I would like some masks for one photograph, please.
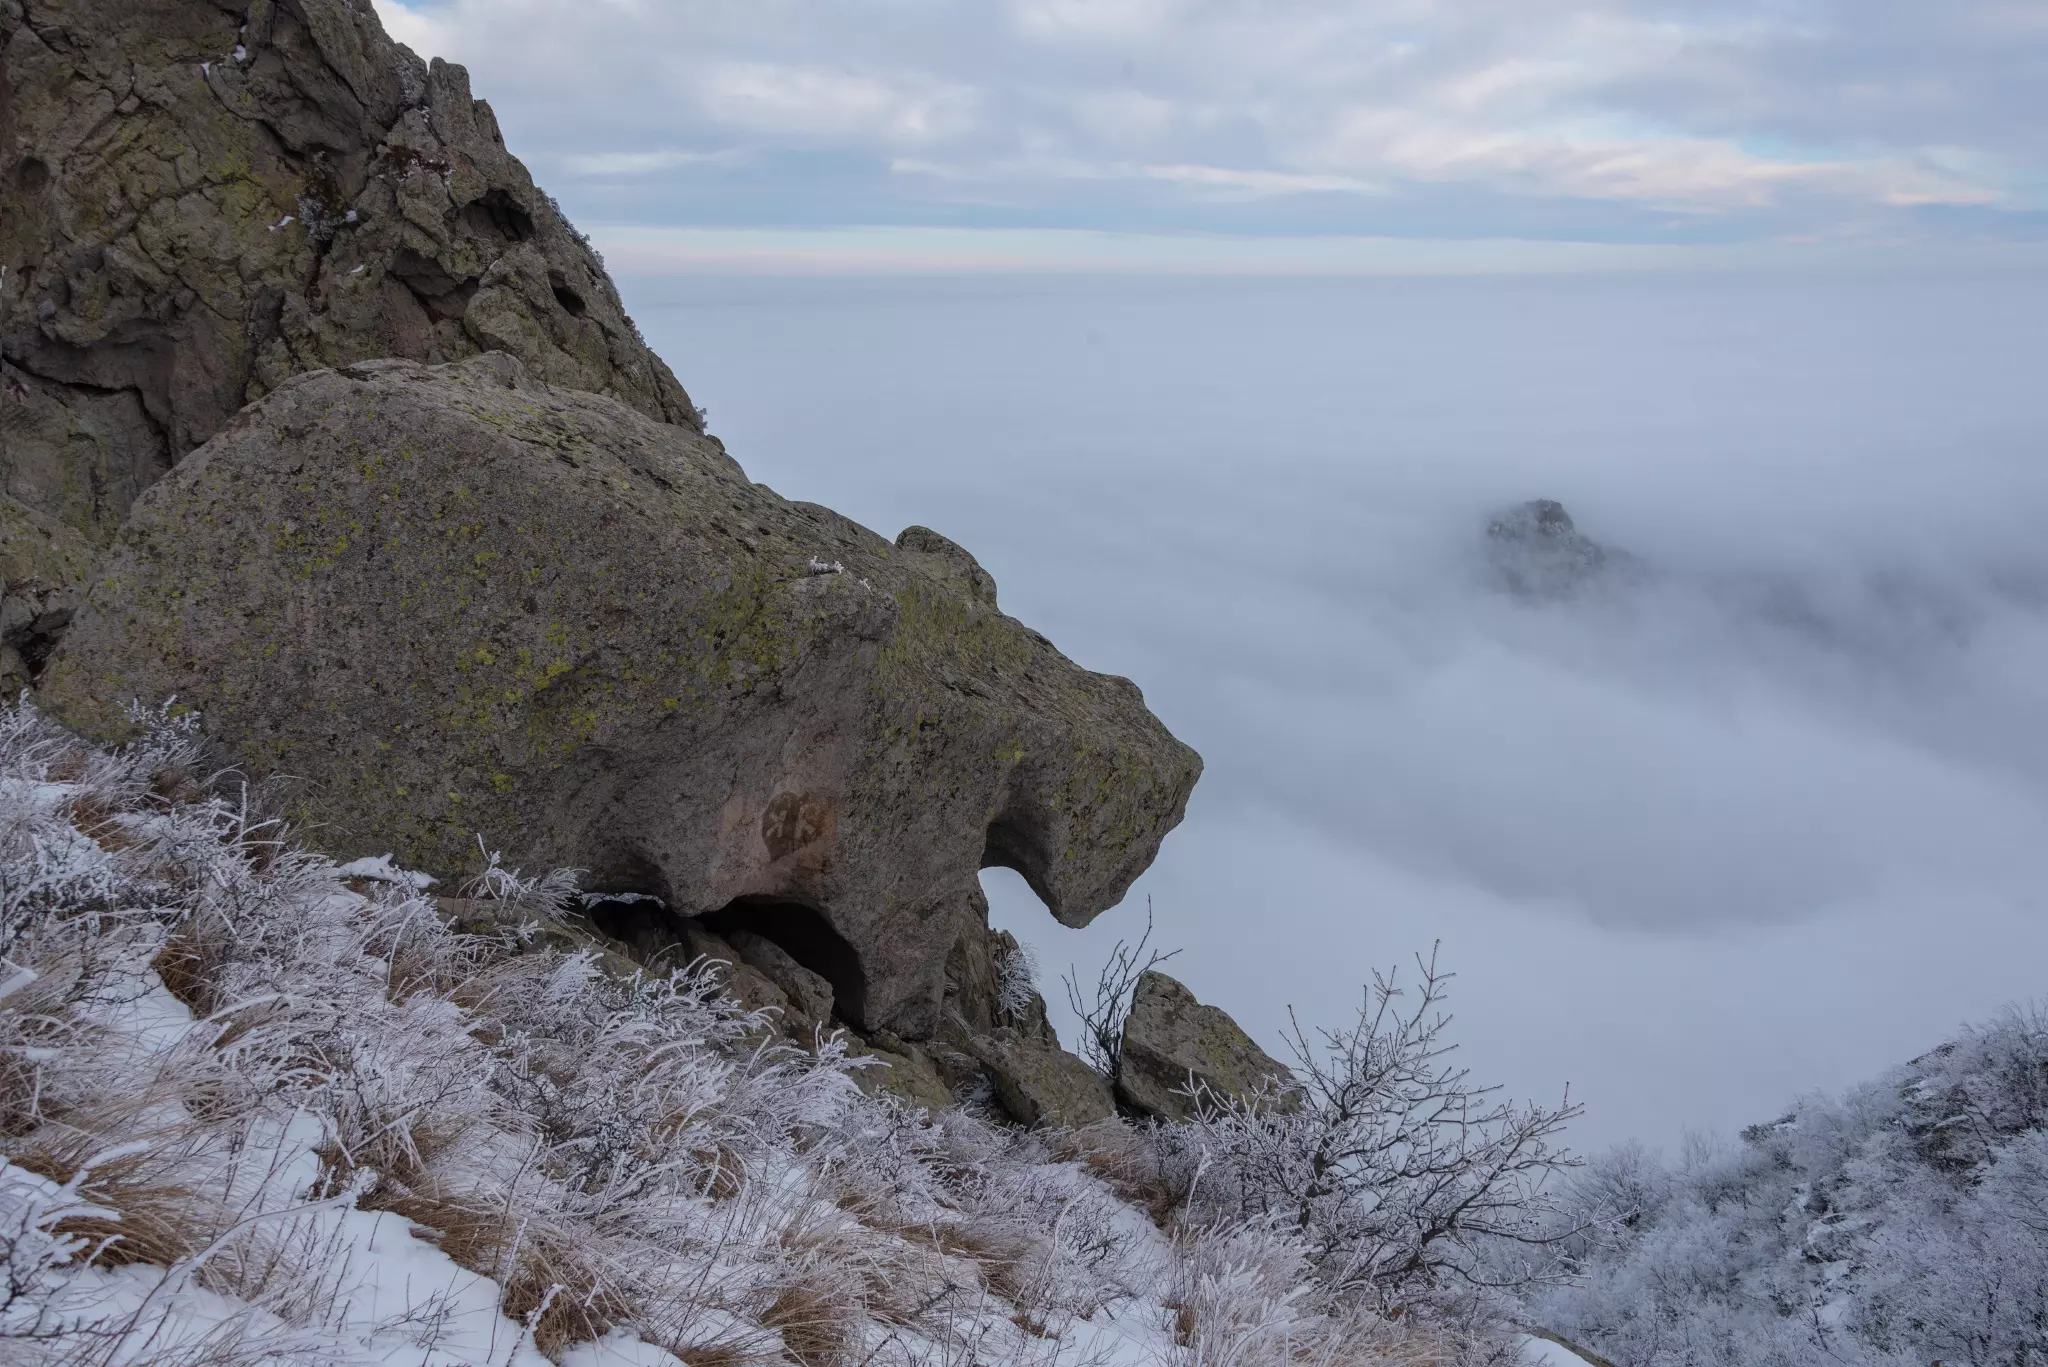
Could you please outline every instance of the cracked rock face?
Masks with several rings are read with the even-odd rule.
[[[6,574],[0,685],[13,688],[32,676],[92,567],[139,495],[249,403],[306,370],[386,356],[441,363],[501,349],[548,382],[610,395],[655,421],[700,431],[701,422],[673,374],[642,344],[598,258],[505,148],[489,106],[472,98],[462,67],[423,60],[385,35],[368,0],[0,0],[0,566]]]
[[[919,1041],[936,1033],[948,954],[967,932],[986,938],[976,874],[994,864],[1018,869],[1060,921],[1079,926],[1119,900],[1181,816],[1201,762],[1149,713],[1135,684],[1082,670],[996,606],[996,584],[964,549],[916,527],[892,543],[836,514],[753,485],[715,441],[614,400],[541,384],[510,357],[494,354],[443,367],[379,361],[288,379],[139,499],[110,561],[44,674],[43,695],[56,714],[102,737],[122,733],[126,701],[176,699],[201,711],[209,735],[252,776],[294,775],[287,799],[309,838],[349,857],[395,851],[405,866],[454,875],[474,866],[479,836],[531,866],[579,866],[595,891],[659,896],[672,913],[772,939],[832,987],[841,1019]]]

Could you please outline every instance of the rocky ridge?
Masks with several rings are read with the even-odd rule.
[[[1505,508],[1489,519],[1487,529],[1489,566],[1496,586],[1519,598],[1541,600],[1568,597],[1600,581],[1612,565],[1629,564],[1629,557],[1611,550],[1581,532],[1564,506],[1553,499],[1535,499]]]
[[[702,424],[681,385],[638,336],[597,256],[505,147],[490,106],[472,97],[463,67],[423,60],[387,36],[367,0],[0,0],[0,574],[0,685],[27,683],[53,648],[86,581],[137,497],[250,403],[307,370],[390,356],[437,363],[502,350],[552,382],[615,397],[653,420],[697,432]]]

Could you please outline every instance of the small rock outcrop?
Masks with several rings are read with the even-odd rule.
[[[1579,531],[1562,503],[1545,499],[1520,503],[1493,516],[1487,527],[1489,563],[1496,586],[1514,595],[1532,599],[1548,599],[1569,596],[1597,580],[1616,558],[1609,550]]]
[[[1019,970],[1028,960],[1013,935],[988,927],[986,902],[976,893],[967,926],[955,942],[947,960],[940,1029],[928,1053],[958,1095],[985,1081],[996,1101],[1012,1118],[1027,1126],[1082,1127],[1115,1113],[1114,1099],[1107,1080],[1062,1048],[1040,993]]]
[[[285,380],[138,500],[116,549],[42,678],[47,706],[93,735],[121,735],[130,698],[194,707],[224,755],[252,776],[293,775],[284,800],[310,838],[348,857],[395,852],[405,867],[455,875],[472,866],[479,836],[533,864],[585,868],[593,892],[649,899],[722,935],[762,935],[831,987],[838,1019],[922,1041],[938,1033],[947,959],[964,934],[987,935],[977,871],[997,864],[1018,870],[1059,920],[1078,927],[1118,901],[1179,821],[1201,762],[1149,713],[1135,684],[1082,670],[997,607],[995,583],[964,549],[923,528],[889,541],[822,507],[788,501],[748,479],[715,441],[614,399],[545,385],[508,354],[442,366],[383,360]]]
[[[1185,1119],[1195,1108],[1189,1092],[1203,1087],[1220,1097],[1250,1097],[1291,1082],[1290,1070],[1266,1054],[1221,1008],[1202,1005],[1182,983],[1153,969],[1140,976],[1125,1024],[1118,1063],[1116,1094],[1125,1106],[1141,1114],[1171,1120]]]
[[[505,147],[490,107],[472,97],[463,67],[422,59],[386,36],[368,0],[0,0],[0,573],[0,687],[32,680],[133,501],[249,403],[308,370],[387,356],[437,363],[503,350],[550,383],[611,395],[649,418],[696,432],[702,423],[674,375],[641,341],[599,259]]]
[[[1016,1035],[1006,1028],[976,1039],[976,1056],[984,1067],[999,1102],[1012,1117],[1026,1126],[1080,1129],[1115,1114],[1115,1104],[1109,1082],[1074,1055]]]

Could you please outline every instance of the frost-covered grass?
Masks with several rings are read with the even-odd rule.
[[[191,1367],[263,1362],[594,1367],[864,1367],[1032,1364],[1425,1364],[1458,1360],[1447,1339],[1379,1319],[1320,1288],[1301,1241],[1262,1221],[1194,1224],[1164,1178],[1154,1140],[1115,1121],[1080,1134],[1024,1134],[962,1109],[931,1116],[862,1092],[839,1040],[797,1048],[721,993],[718,965],[620,978],[555,935],[456,933],[421,882],[377,859],[343,867],[301,848],[199,772],[191,731],[163,718],[117,754],[80,744],[23,707],[0,712],[0,1358],[9,1363]],[[468,895],[496,899],[540,927],[568,915],[573,879],[525,879],[489,859]]]
[[[1809,1097],[1775,1123],[1750,1128],[1737,1146],[1696,1140],[1674,1165],[1628,1147],[1591,1164],[1576,1181],[1578,1204],[1594,1220],[1576,1241],[1577,1283],[1539,1299],[1534,1312],[1546,1326],[1628,1367],[1781,1367],[1825,1362],[1867,1367],[2027,1367],[2048,1362],[2048,1012],[2014,1009],[1924,1057],[1840,1098]]]

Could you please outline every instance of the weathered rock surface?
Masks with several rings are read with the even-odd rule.
[[[1289,1070],[1268,1055],[1221,1009],[1201,1004],[1183,984],[1155,970],[1144,973],[1136,986],[1121,1042],[1116,1091],[1123,1104],[1144,1115],[1181,1120],[1193,1112],[1193,1101],[1184,1093],[1200,1086],[1221,1097],[1249,1097],[1291,1081]]]
[[[970,907],[969,922],[954,943],[946,963],[941,1025],[927,1057],[956,1096],[964,1096],[979,1082],[992,1087],[995,1101],[1016,1121],[1027,1126],[1081,1127],[1114,1113],[1114,1103],[1106,1080],[1062,1049],[1041,993],[1027,985],[1005,992],[1005,961],[1015,964],[1024,958],[1017,940],[1007,932],[992,929],[987,922],[987,906],[977,890]]]
[[[288,801],[311,838],[347,856],[396,852],[404,866],[453,875],[471,866],[478,836],[529,863],[587,868],[591,888],[657,895],[671,912],[767,936],[832,984],[839,1018],[920,1041],[935,1034],[948,952],[978,920],[977,870],[998,864],[1019,870],[1059,920],[1080,926],[1120,899],[1180,818],[1201,762],[1147,711],[1135,684],[1082,670],[996,607],[994,584],[965,551],[918,528],[892,544],[841,516],[753,485],[715,442],[604,397],[543,386],[506,355],[437,367],[385,360],[286,380],[139,500],[112,559],[44,674],[44,695],[57,714],[102,737],[124,730],[126,701],[175,698],[203,713],[208,734],[252,776],[295,775]]]
[[[1023,1038],[1058,1045],[1044,1001],[1035,988],[1025,993],[1021,1006],[1005,1007],[1001,982],[1003,961],[1022,958],[1019,942],[1007,932],[989,927],[987,903],[978,886],[970,897],[968,923],[955,942],[946,960],[943,1002],[944,1021],[959,1035],[985,1034],[1004,1026],[1017,1031]]]
[[[959,1098],[926,1050],[885,1032],[873,1040],[856,1044],[854,1053],[874,1059],[875,1066],[861,1068],[853,1074],[858,1085],[873,1093],[888,1093],[931,1112],[955,1105]]]
[[[553,383],[612,395],[652,419],[697,431],[701,422],[673,374],[642,344],[598,258],[505,148],[489,105],[473,99],[462,67],[423,60],[386,36],[368,0],[0,0],[0,539],[0,686],[16,687],[33,673],[102,552],[140,494],[250,402],[306,370],[384,356],[447,362],[498,349],[519,356],[533,374]]]

